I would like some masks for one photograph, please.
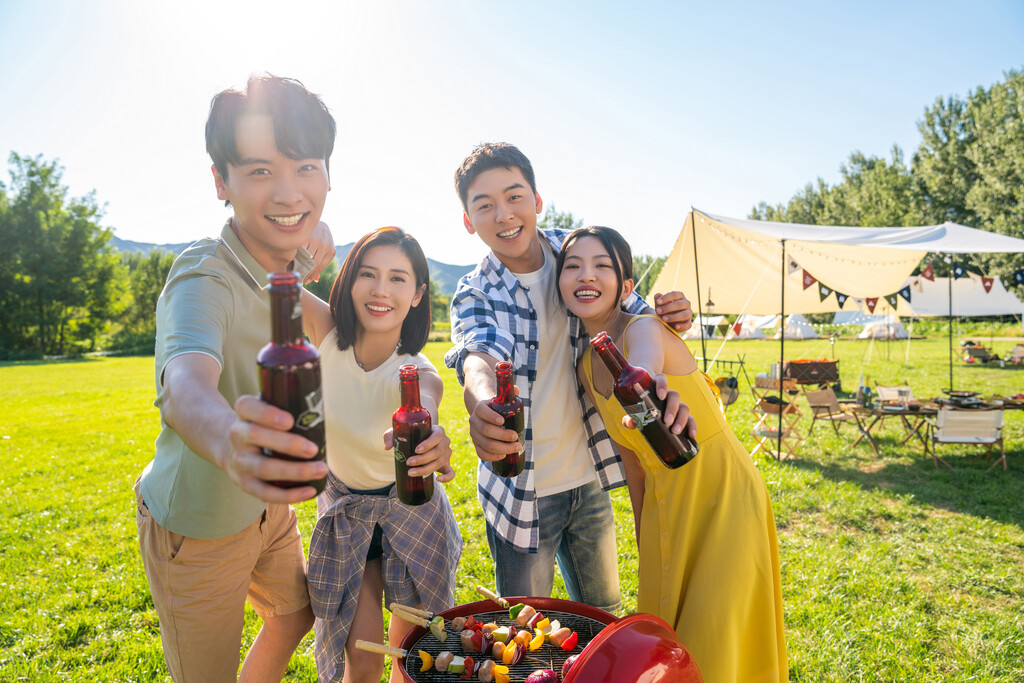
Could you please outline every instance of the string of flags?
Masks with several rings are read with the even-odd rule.
[[[805,269],[801,267],[795,259],[788,257],[787,274],[791,276],[799,272],[804,291],[817,284],[819,300],[824,301],[830,296],[835,295],[839,308],[843,309],[850,298],[859,308],[862,304],[868,309],[869,313],[873,313],[878,304],[879,299],[883,298],[895,310],[901,297],[911,304],[912,290],[923,292],[922,279],[934,282],[935,276],[931,262],[925,266],[914,281],[895,292],[881,297],[869,297],[865,298],[853,297],[827,286]],[[966,276],[976,281],[980,281],[986,293],[990,292],[996,279],[969,272],[962,264],[952,263],[951,272],[954,279],[959,279]],[[1019,285],[1024,285],[1024,268],[1016,271],[1013,275],[1014,282]]]

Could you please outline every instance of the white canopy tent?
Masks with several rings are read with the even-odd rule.
[[[819,337],[817,332],[804,315],[798,313],[787,316],[785,324],[781,330],[775,334],[774,338],[779,339],[783,337],[786,339],[815,339]]]
[[[716,313],[751,314],[835,312],[864,299],[877,299],[884,313],[887,307],[885,298],[901,290],[927,252],[955,254],[1024,252],[1024,240],[948,222],[931,226],[874,228],[793,224],[725,217],[691,209],[682,230],[651,291],[684,291],[701,314],[704,300],[713,303]],[[952,390],[952,346],[950,342],[950,386]],[[780,359],[785,360],[784,340],[780,349]]]

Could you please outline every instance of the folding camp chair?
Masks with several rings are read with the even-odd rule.
[[[1006,363],[1017,365],[1024,364],[1024,344],[1016,344],[1011,351],[1010,355],[1004,359]]]
[[[943,407],[939,410],[931,437],[931,453],[936,469],[940,461],[950,469],[954,468],[936,453],[937,446],[942,443],[975,444],[988,446],[987,457],[990,460],[992,447],[996,444],[1000,445],[1001,456],[989,467],[989,471],[1001,462],[1005,471],[1007,467],[1005,449],[1001,432],[1003,421],[1003,410],[960,410]]]
[[[854,423],[860,428],[859,422],[856,416],[843,411],[832,389],[822,389],[822,390],[804,393],[811,410],[812,421],[808,431],[808,435],[812,434],[815,422],[821,420],[831,423],[836,434],[839,435],[839,424]]]

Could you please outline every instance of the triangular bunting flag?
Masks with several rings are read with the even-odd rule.
[[[933,269],[930,263],[921,271],[920,276],[930,281],[934,281],[934,274]]]
[[[789,258],[787,268],[787,275],[791,275],[801,268],[799,265],[793,258]]]
[[[732,328],[733,334],[737,336],[741,333],[742,329],[742,324],[741,322],[737,322],[733,324]]]
[[[898,294],[904,298],[909,304],[911,300],[911,288],[909,285],[898,291]]]
[[[894,294],[886,295],[885,299],[894,310],[895,310],[898,304],[898,294]]]
[[[864,300],[867,307],[869,311],[869,313],[873,313],[878,301],[877,297],[873,298],[867,298]]]
[[[994,278],[990,277],[981,277],[982,284],[987,294],[990,292],[994,283]]]
[[[838,304],[841,310],[843,308],[848,298],[848,295],[843,294],[837,291],[835,293]]]
[[[804,269],[802,277],[803,283],[803,289],[805,290],[816,282],[817,282],[816,278],[814,277]]]
[[[958,279],[966,275],[967,271],[962,265],[958,264],[953,264],[952,271],[954,279]]]
[[[716,329],[720,335],[725,335],[728,330],[730,326],[727,321],[724,321],[718,325]]]
[[[1016,284],[1020,285],[1024,285],[1024,269],[1020,269],[1015,272],[1013,276]]]
[[[832,292],[832,290],[819,282],[819,295],[820,301],[824,301]]]

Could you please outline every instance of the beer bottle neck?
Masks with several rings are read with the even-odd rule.
[[[629,366],[624,357],[609,337],[594,345],[595,349],[606,365],[613,377],[618,378]]]
[[[420,390],[418,376],[410,378],[403,377],[400,381],[400,387],[401,403],[403,408],[420,408]]]
[[[515,398],[514,385],[512,381],[511,373],[496,373],[497,387],[497,391],[495,399],[498,404],[509,404],[513,403]]]
[[[278,289],[271,290],[271,313],[272,323],[271,330],[273,343],[281,345],[287,345],[301,343],[303,339],[302,318],[299,288],[282,290]]]

